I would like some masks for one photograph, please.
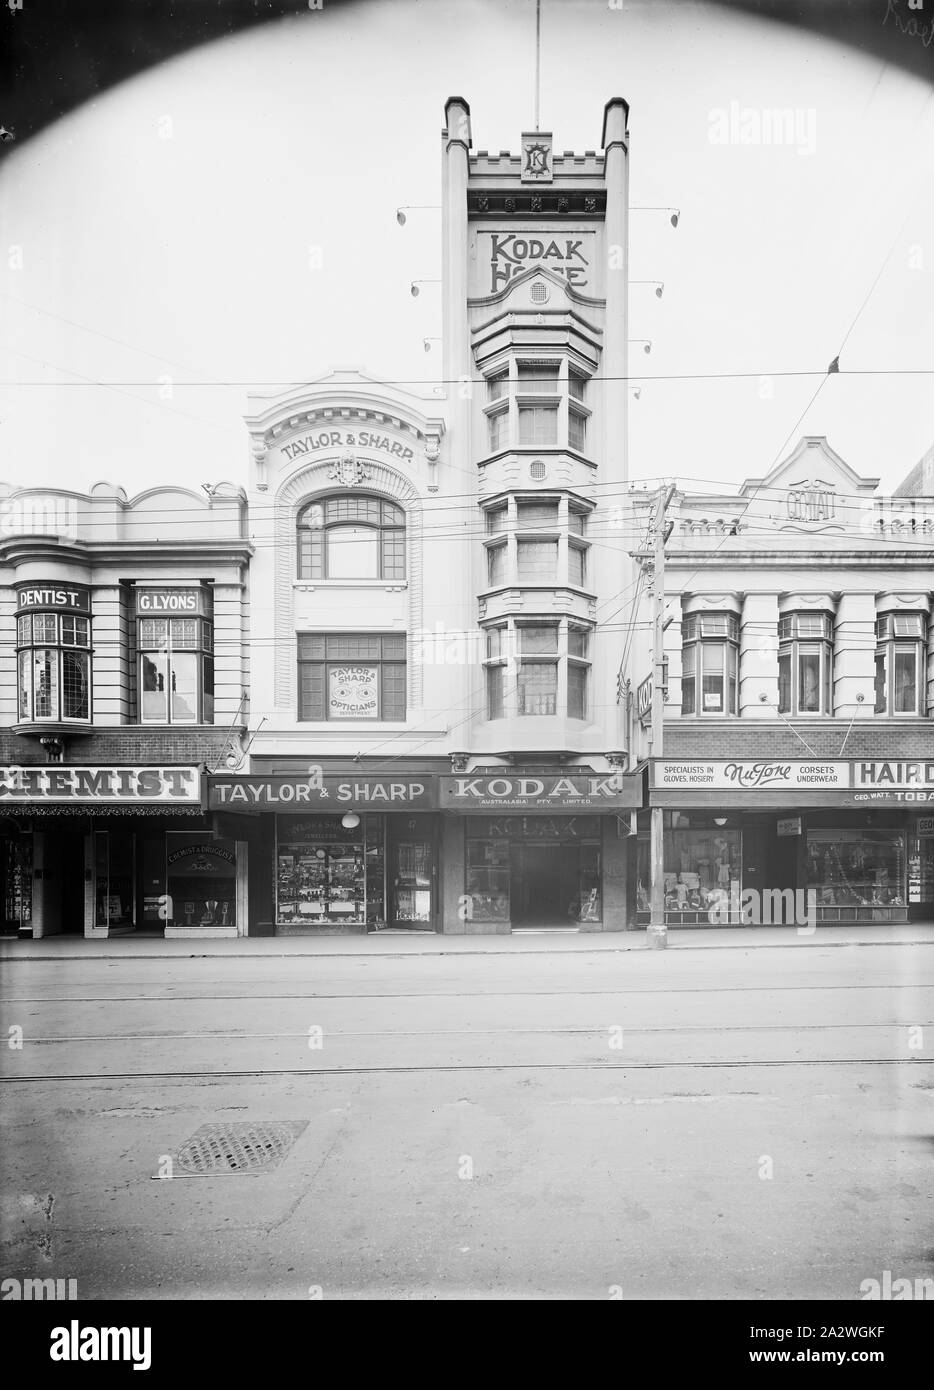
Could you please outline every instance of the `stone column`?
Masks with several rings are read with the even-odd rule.
[[[875,699],[875,631],[876,609],[875,594],[843,594],[838,603],[834,631],[832,695],[832,710],[835,715],[848,718],[873,718]]]
[[[739,686],[739,714],[744,717],[766,719],[776,717],[778,704],[778,595],[757,593],[745,595],[740,622]]]

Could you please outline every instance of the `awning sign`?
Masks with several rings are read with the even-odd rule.
[[[56,765],[34,767],[12,766],[0,767],[0,806],[3,802],[62,803],[86,804],[183,803],[200,804],[200,770],[196,767],[84,767]]]
[[[642,805],[641,778],[617,773],[542,775],[467,775],[441,778],[441,804],[444,809],[472,813],[497,810],[561,811],[578,810],[611,811],[635,808]]]
[[[208,779],[208,805],[210,809],[245,812],[259,810],[331,812],[336,809],[363,811],[407,810],[414,807],[429,809],[435,805],[433,779],[428,777],[411,777],[399,776],[382,778],[327,776],[317,779],[295,777],[217,776]]]

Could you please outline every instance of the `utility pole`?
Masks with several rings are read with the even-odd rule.
[[[675,490],[674,485],[663,486],[658,489],[654,523],[653,584],[653,650],[650,754],[653,764],[663,756],[664,690],[665,677],[664,632],[667,625],[664,614],[665,590],[665,545],[673,525],[665,522],[665,516]],[[667,928],[665,920],[664,877],[664,813],[662,807],[652,806],[650,812],[650,920],[647,932],[647,946],[651,949],[664,949],[667,945]]]

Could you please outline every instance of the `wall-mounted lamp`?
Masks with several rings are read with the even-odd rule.
[[[655,294],[657,298],[662,299],[664,288],[664,282],[658,282],[650,280],[631,280],[629,284],[647,285],[651,285],[655,286]]]
[[[634,207],[629,211],[661,211],[669,214],[672,227],[677,228],[680,217],[680,210],[676,208],[666,207],[644,206]]]
[[[400,226],[404,226],[407,220],[405,214],[407,211],[416,210],[440,210],[440,205],[404,205],[396,209],[396,218],[397,222]]]
[[[646,354],[650,354],[652,346],[651,340],[631,339],[630,343],[636,344],[639,343],[643,344],[643,349]]]
[[[355,811],[347,811],[342,817],[341,823],[342,827],[348,830],[356,829],[360,824],[360,817]]]
[[[420,279],[412,282],[410,288],[410,292],[413,297],[418,297],[420,291],[418,287],[423,284],[439,284],[441,283],[440,279]]]
[[[719,827],[726,826],[728,818],[726,817],[714,817],[714,824]]]

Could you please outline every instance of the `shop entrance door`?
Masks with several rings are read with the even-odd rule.
[[[579,908],[580,845],[562,843],[558,844],[517,844],[513,846],[511,885],[512,919],[514,926],[567,927],[577,924]]]
[[[84,918],[85,838],[82,833],[67,831],[59,836],[55,848],[57,862],[55,870],[60,882],[60,913],[61,929],[63,933],[83,935],[85,926]]]
[[[432,892],[433,844],[430,839],[394,839],[390,861],[391,889],[389,926],[411,930],[433,931]]]

